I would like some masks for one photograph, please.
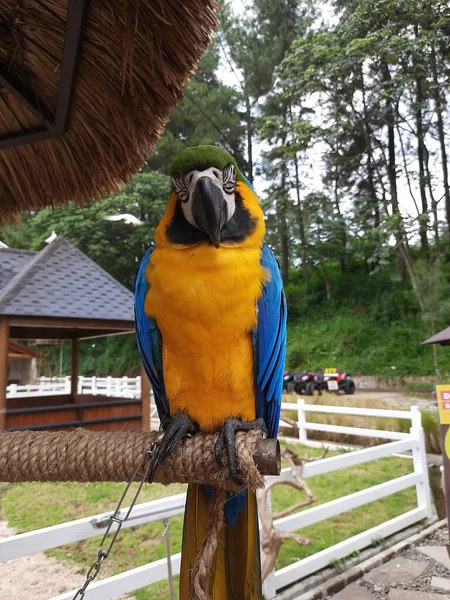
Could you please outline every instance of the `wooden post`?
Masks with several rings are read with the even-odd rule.
[[[436,395],[438,406],[440,426],[441,449],[443,460],[443,466],[444,488],[445,499],[447,518],[447,524],[450,538],[450,385],[436,385]],[[450,543],[446,546],[448,554],[450,558]]]
[[[79,359],[79,339],[75,337],[72,341],[71,366],[71,397],[74,404],[76,401],[78,389],[78,381]]]
[[[6,423],[6,406],[7,402],[6,395],[6,390],[8,382],[8,357],[9,335],[9,326],[8,319],[4,317],[0,319],[0,431],[4,431]]]
[[[448,452],[448,442],[450,425],[446,424],[444,425],[440,424],[440,435],[442,452],[443,462],[443,477],[444,493],[447,517],[447,524],[449,535],[449,542],[450,540],[450,458]],[[447,552],[450,558],[450,544],[446,544]]]
[[[151,390],[149,381],[147,376],[143,367],[141,365],[141,388],[142,410],[142,431],[150,431],[150,412]]]

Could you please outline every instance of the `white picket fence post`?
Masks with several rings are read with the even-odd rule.
[[[304,444],[308,443],[307,442],[307,431],[305,427],[306,420],[306,416],[304,408],[305,404],[304,399],[297,399],[297,406],[298,416],[297,423],[299,434],[299,441]]]
[[[427,518],[431,518],[433,514],[433,510],[431,498],[429,490],[430,490],[428,466],[425,443],[424,431],[422,425],[422,418],[419,406],[411,406],[411,427],[410,432],[418,440],[412,449],[413,460],[414,464],[414,471],[421,474],[420,480],[416,485],[417,502],[419,506],[425,506]]]

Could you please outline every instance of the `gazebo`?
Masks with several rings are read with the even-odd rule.
[[[143,402],[98,396],[92,397],[77,397],[77,387],[80,340],[103,336],[134,333],[133,294],[63,237],[58,237],[38,253],[7,249],[0,249],[0,430],[32,426],[38,412],[46,417],[38,422],[38,428],[46,428],[81,425],[85,427],[109,423],[108,429],[136,429],[147,425],[149,394],[144,394]],[[8,376],[8,356],[11,339],[34,339],[39,338],[65,340],[70,340],[72,347],[70,395],[62,396],[32,397],[10,399],[9,404],[6,395]]]
[[[450,327],[448,327],[434,335],[426,340],[421,343],[423,344],[433,344],[446,345],[450,345]]]

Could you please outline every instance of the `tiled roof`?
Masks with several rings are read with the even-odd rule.
[[[29,262],[30,262],[36,253],[28,251],[5,248],[0,248],[0,290],[4,288],[24,267]]]
[[[38,253],[33,253],[16,250],[0,250],[0,314],[22,316],[112,320],[133,321],[133,294],[105,271],[64,238],[59,237]]]

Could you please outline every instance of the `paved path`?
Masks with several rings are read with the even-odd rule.
[[[399,556],[367,573],[362,579],[348,586],[339,593],[332,596],[332,600],[439,600],[450,599],[450,562],[445,545],[448,541],[446,529],[440,529],[431,536],[427,538],[417,547],[407,550]]]

